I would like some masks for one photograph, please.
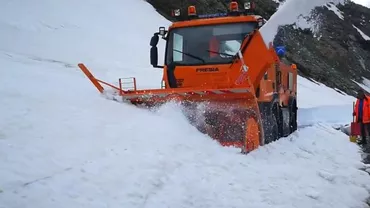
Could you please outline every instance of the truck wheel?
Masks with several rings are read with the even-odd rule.
[[[290,128],[290,133],[292,133],[297,130],[297,103],[295,98],[291,97],[289,101],[289,106],[290,120],[289,124]]]
[[[276,121],[277,127],[277,136],[276,140],[280,139],[282,137],[284,132],[283,131],[283,118],[282,111],[279,105],[277,104],[279,103],[274,103],[273,107],[273,111],[274,117]]]
[[[274,102],[266,103],[260,103],[260,105],[259,106],[262,120],[262,124],[264,132],[264,144],[268,144],[269,143],[277,140],[278,138],[278,126],[274,111],[276,111],[275,110],[274,106],[277,104],[275,100]]]
[[[278,113],[278,103],[273,103],[271,110],[271,117],[270,115],[271,120],[270,124],[272,129],[271,134],[272,141],[275,141],[279,139],[279,124],[277,115]]]

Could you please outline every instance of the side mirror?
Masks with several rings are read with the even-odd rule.
[[[158,33],[154,33],[153,37],[151,38],[150,45],[151,46],[150,53],[150,61],[151,65],[155,68],[165,68],[162,66],[158,66],[158,50],[157,45],[159,41],[159,37],[158,34],[160,33],[156,32]]]
[[[152,46],[150,52],[150,60],[151,64],[153,67],[157,67],[158,65],[158,50],[156,46]]]
[[[157,46],[157,45],[159,41],[159,37],[157,33],[155,33],[151,39],[150,44],[150,46],[154,47],[152,46]]]

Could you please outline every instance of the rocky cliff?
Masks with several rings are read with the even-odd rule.
[[[275,44],[284,45],[287,47],[287,55],[285,61],[288,63],[296,63],[299,69],[300,75],[320,82],[353,96],[363,83],[370,84],[370,53],[370,16],[370,9],[349,1],[344,4],[335,5],[330,3],[325,6],[316,8],[311,17],[315,24],[311,29],[300,29],[295,25],[288,25],[281,27],[274,41]],[[187,5],[196,5],[198,13],[210,13],[225,12],[229,1],[209,0],[146,0],[156,8],[158,12],[168,19],[172,21],[171,12],[174,8],[179,8],[186,12]],[[279,5],[279,0],[257,0],[256,14],[263,16],[267,20],[275,13]],[[238,3],[242,5],[242,0]]]

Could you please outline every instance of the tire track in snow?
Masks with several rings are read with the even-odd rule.
[[[65,173],[63,172],[67,172],[73,169],[71,168],[67,168],[63,169],[63,170],[47,176],[43,177],[27,182],[23,184],[23,187],[25,187],[41,181],[44,180],[50,179],[56,176],[57,175]]]

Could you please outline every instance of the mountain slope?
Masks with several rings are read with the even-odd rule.
[[[149,66],[149,56],[148,47],[150,39],[154,31],[158,30],[158,25],[168,26],[170,22],[163,19],[159,14],[153,13],[153,8],[144,1],[131,0],[127,1],[111,0],[103,2],[94,0],[88,4],[84,1],[75,1],[71,0],[51,2],[47,0],[34,0],[26,2],[18,1],[7,1],[0,9],[0,26],[3,30],[0,34],[0,52],[16,54],[31,59],[46,62],[59,63],[71,68],[80,62],[85,62],[92,67],[96,67],[98,75],[105,75],[113,79],[122,75],[122,71],[129,72],[133,75],[137,75],[139,79],[144,79],[146,83],[151,82],[137,73],[137,69],[144,70]],[[158,74],[155,69],[149,68],[146,73],[158,79]],[[151,18],[145,18],[145,13],[152,13]],[[159,86],[160,82],[152,82],[155,86]],[[136,32],[139,26],[141,32]],[[132,20],[135,20],[135,24],[131,24]],[[133,1],[134,5],[130,6]]]
[[[185,120],[176,104],[169,104],[155,111],[149,111],[109,100],[99,95],[90,83],[77,68],[76,64],[81,61],[92,67],[94,73],[104,80],[114,81],[121,76],[138,76],[140,87],[159,86],[161,73],[149,66],[148,53],[150,38],[160,25],[168,24],[151,6],[143,1],[132,0],[129,7],[120,1],[78,1],[54,1],[52,5],[47,1],[35,0],[27,2],[15,0],[0,8],[1,21],[0,56],[0,115],[0,156],[2,160],[0,171],[0,208],[57,207],[244,207],[277,207],[359,207],[364,205],[370,189],[368,173],[358,169],[365,169],[366,165],[362,163],[359,147],[349,142],[347,136],[332,128],[332,124],[342,124],[350,121],[352,97],[343,95],[319,83],[313,83],[300,76],[298,89],[300,106],[299,119],[300,129],[291,136],[265,146],[247,155],[240,154],[240,150],[235,148],[224,148],[207,136],[200,133]],[[315,100],[317,90],[330,100]],[[74,24],[74,29],[54,29],[62,25]],[[28,6],[27,12],[23,12],[20,5]],[[320,111],[325,111],[326,115],[316,114]]]

